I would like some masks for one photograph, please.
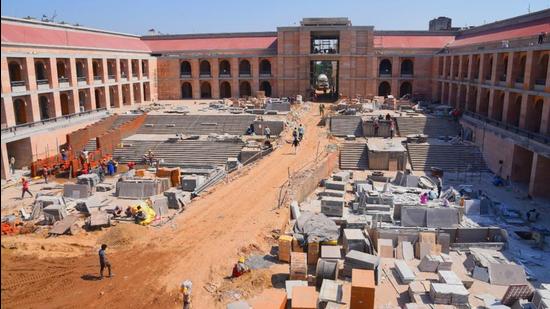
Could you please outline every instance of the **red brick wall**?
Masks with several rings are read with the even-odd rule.
[[[125,138],[136,133],[146,119],[146,115],[140,115],[138,117],[128,121],[116,128],[108,131],[101,135],[96,138],[96,142],[98,147],[101,151],[103,155],[112,154],[119,143],[120,143],[121,139]]]
[[[90,139],[94,138],[102,134],[108,130],[112,125],[118,117],[118,115],[114,115],[107,118],[101,120],[84,128],[78,130],[71,133],[67,134],[67,144],[71,145],[73,151],[81,151]]]

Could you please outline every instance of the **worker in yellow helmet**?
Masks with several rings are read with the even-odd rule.
[[[239,277],[245,273],[250,271],[250,269],[245,263],[245,259],[244,257],[240,257],[237,263],[234,265],[232,273],[232,277],[235,278]]]
[[[180,288],[180,292],[182,293],[183,297],[183,309],[190,309],[191,307],[191,297],[192,283],[190,280],[186,280],[181,283]]]

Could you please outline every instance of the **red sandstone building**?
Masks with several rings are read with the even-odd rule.
[[[268,32],[137,36],[46,22],[2,17],[2,177],[7,178],[8,157],[16,156],[16,167],[28,165],[31,161],[56,153],[65,140],[65,134],[104,117],[109,110],[159,100],[219,98],[253,96],[260,90],[273,97],[301,95],[308,97],[321,67],[329,73],[331,92],[349,97],[375,95],[412,96],[451,105],[467,111],[461,123],[473,133],[473,139],[482,149],[489,167],[504,177],[528,185],[531,194],[548,196],[550,191],[543,187],[550,185],[550,78],[549,72],[550,38],[538,44],[538,33],[550,31],[550,9],[464,30],[448,27],[442,31],[376,31],[373,26],[353,26],[347,18],[304,18],[299,26],[279,27],[276,32]]]

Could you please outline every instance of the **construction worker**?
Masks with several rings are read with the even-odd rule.
[[[23,177],[21,180],[22,182],[22,192],[21,199],[23,199],[25,193],[29,193],[30,196],[33,197],[33,195],[29,190],[29,185],[30,185],[28,180]]]
[[[113,275],[111,271],[111,265],[106,256],[105,249],[106,251],[107,245],[102,243],[101,248],[98,253],[99,257],[100,267],[100,280],[103,279],[103,272],[105,268],[107,268],[109,273],[109,278],[113,277]]]
[[[146,216],[141,207],[142,206],[137,206],[137,211],[135,215],[134,216],[135,223],[138,224],[146,219]]]
[[[267,125],[264,129],[264,133],[266,137],[267,141],[268,140],[270,139],[271,131],[269,127]]]
[[[9,164],[10,170],[12,175],[15,174],[15,157],[12,156],[10,159]]]
[[[305,129],[303,125],[301,124],[300,123],[298,130],[298,136],[300,141],[302,141],[303,138],[305,133]]]
[[[61,155],[62,161],[67,161],[68,157],[66,152],[65,149],[61,149]]]
[[[324,113],[325,107],[323,103],[322,102],[319,106],[320,116],[324,116]]]
[[[242,276],[245,273],[250,271],[250,269],[245,263],[245,259],[244,257],[240,257],[237,263],[234,265],[232,273],[232,277],[235,278]]]
[[[182,282],[180,286],[180,292],[182,293],[183,297],[183,309],[190,309],[191,307],[191,298],[192,286],[192,282],[189,280],[185,280],[187,281]]]
[[[48,170],[46,166],[43,166],[42,170],[41,170],[43,178],[44,178],[45,184],[48,184]]]
[[[297,150],[298,145],[299,147],[299,142],[297,130],[295,129],[293,132],[293,138],[292,145],[294,148],[294,154],[296,154]]]
[[[393,119],[392,121],[390,117],[390,139],[393,139],[394,134],[395,130],[395,125]]]
[[[436,176],[436,182],[438,194],[438,198],[439,197],[441,196],[442,186],[442,180],[440,176],[438,176],[440,175]]]

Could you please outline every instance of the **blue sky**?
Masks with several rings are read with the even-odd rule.
[[[259,31],[275,31],[277,26],[288,26],[298,24],[302,17],[349,17],[354,25],[374,25],[377,30],[427,30],[429,20],[438,16],[450,16],[453,20],[453,26],[479,25],[527,13],[530,5],[531,12],[550,8],[550,0],[393,0],[388,1],[354,0],[273,0],[267,1],[231,0],[93,0],[1,0],[2,16],[22,17],[27,16],[40,17],[44,14],[50,16],[57,14],[56,21],[64,21],[102,29],[143,35],[150,27],[168,34],[185,33],[234,32]]]

